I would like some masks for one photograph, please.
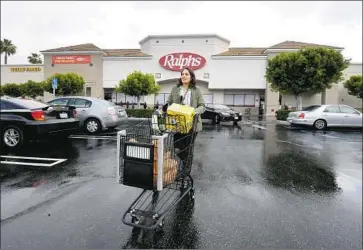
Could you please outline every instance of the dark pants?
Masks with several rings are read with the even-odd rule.
[[[183,134],[178,133],[174,135],[174,147],[180,150],[177,154],[177,155],[180,159],[182,162],[183,170],[184,170],[189,174],[191,170],[191,166],[192,162],[191,163],[192,157],[193,151],[192,151],[194,147],[194,143],[198,133],[194,131],[194,135],[193,133]]]

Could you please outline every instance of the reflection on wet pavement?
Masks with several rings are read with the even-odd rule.
[[[266,180],[274,186],[296,191],[304,191],[314,193],[325,192],[323,193],[335,192],[339,190],[337,186],[335,174],[328,169],[325,169],[322,165],[306,156],[293,152],[284,152],[279,154],[269,156],[266,166]]]
[[[131,234],[126,243],[121,247],[124,249],[172,249],[195,249],[200,247],[199,237],[198,236],[199,232],[194,221],[193,213],[195,208],[191,206],[190,201],[184,199],[177,205],[175,209],[170,215],[171,220],[170,221],[161,232],[148,231],[137,229],[133,229]]]
[[[116,140],[73,139],[68,145],[44,145],[26,149],[18,154],[42,157],[67,158],[68,162],[50,169],[1,165],[2,247],[29,248],[37,247],[48,248],[56,247],[111,248],[255,248],[263,247],[278,248],[348,248],[362,247],[362,132],[342,132],[314,133],[303,130],[289,130],[282,127],[268,126],[264,129],[250,126],[214,125],[205,124],[196,141],[192,174],[195,181],[196,200],[193,208],[186,200],[166,217],[166,223],[162,233],[147,232],[136,230],[122,224],[120,217],[137,196],[140,190],[115,184]],[[46,231],[48,241],[41,243],[38,238]],[[39,231],[35,232],[26,226],[34,222]],[[116,136],[109,132],[108,136]]]

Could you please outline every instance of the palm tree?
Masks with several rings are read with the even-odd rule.
[[[0,52],[5,54],[4,57],[4,64],[8,64],[7,63],[8,56],[13,55],[16,53],[17,48],[16,46],[12,44],[12,41],[7,39],[3,39],[5,40],[1,41],[0,47],[1,51]]]
[[[31,53],[31,56],[28,56],[28,62],[32,64],[40,64],[44,63],[42,61],[41,55],[36,53]]]

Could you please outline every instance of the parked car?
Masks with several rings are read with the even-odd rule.
[[[77,118],[77,113],[75,107],[65,106],[54,107],[31,99],[23,99],[7,97],[2,96],[0,100],[0,127],[2,142],[2,144],[8,148],[19,148],[24,142],[37,139],[41,139],[48,136],[59,136],[58,139],[68,138],[69,134],[76,133],[79,129],[79,121]]]
[[[118,106],[111,102],[104,100],[90,97],[78,96],[70,96],[68,97],[60,97],[48,102],[49,104],[58,105],[68,105],[75,106],[77,110],[78,118],[80,121],[80,127],[86,131],[87,133],[94,134],[98,133],[103,130],[114,128],[120,125],[124,121],[127,116],[126,110],[122,107]]]
[[[225,105],[219,104],[208,104],[206,105],[206,109],[205,111],[201,116],[202,119],[207,119],[212,120],[213,124],[218,124],[222,121],[231,121],[235,123],[236,123],[242,120],[242,115],[240,112],[236,111],[229,107]]]
[[[328,127],[349,127],[353,128],[362,127],[362,113],[359,111],[347,105],[314,105],[306,108],[300,111],[290,112],[287,119],[288,122],[293,125],[306,125],[311,126],[319,130],[322,130]]]

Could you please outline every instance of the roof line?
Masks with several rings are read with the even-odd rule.
[[[141,40],[139,42],[140,45],[146,42],[147,40],[161,38],[192,38],[211,37],[215,37],[220,39],[228,43],[231,41],[217,34],[171,34],[169,35],[149,35],[144,38]]]

